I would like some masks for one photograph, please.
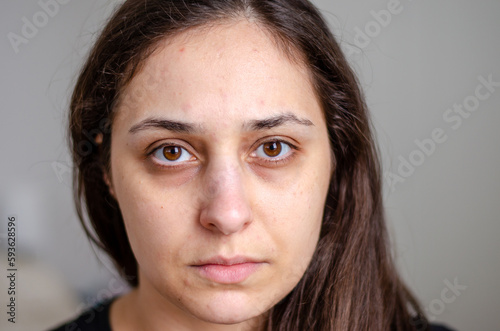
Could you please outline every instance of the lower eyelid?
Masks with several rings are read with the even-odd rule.
[[[192,167],[194,163],[196,163],[197,159],[195,158],[186,161],[176,162],[169,163],[163,162],[153,157],[149,161],[151,165],[160,170],[178,170],[186,168],[190,168]]]
[[[277,166],[284,166],[293,161],[293,160],[296,156],[296,152],[293,152],[288,155],[284,157],[276,159],[264,159],[260,158],[260,159],[261,160],[254,162],[263,166],[268,166],[272,167]]]

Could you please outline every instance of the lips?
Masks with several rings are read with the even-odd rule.
[[[240,283],[246,280],[260,268],[265,263],[251,258],[240,256],[229,258],[218,256],[200,262],[191,266],[200,274],[200,276],[214,282],[222,284],[235,284]]]

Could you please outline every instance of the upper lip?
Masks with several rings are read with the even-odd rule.
[[[252,258],[244,256],[236,256],[228,258],[228,257],[219,256],[215,256],[210,258],[201,260],[193,264],[194,266],[213,265],[227,265],[227,266],[246,263],[255,263],[262,262],[262,261]]]

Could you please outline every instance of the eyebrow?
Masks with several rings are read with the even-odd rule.
[[[259,120],[253,120],[248,122],[243,125],[244,128],[252,131],[256,131],[260,130],[269,129],[289,123],[293,123],[306,126],[315,126],[310,120],[306,119],[300,119],[295,115],[291,113],[286,113]]]
[[[191,133],[195,131],[195,125],[179,121],[174,121],[166,119],[148,118],[131,127],[128,133],[135,133],[151,128],[158,128],[180,133]]]
[[[193,124],[180,121],[175,121],[166,119],[152,118],[148,118],[131,127],[128,133],[136,133],[150,128],[163,129],[180,133],[191,133],[199,131],[202,131],[200,126]],[[256,131],[269,129],[290,123],[293,123],[306,126],[315,126],[309,119],[301,119],[291,113],[284,113],[286,114],[281,114],[262,119],[249,121],[243,124],[243,129],[250,131]]]

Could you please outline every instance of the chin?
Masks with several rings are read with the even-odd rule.
[[[254,324],[258,322],[259,318],[265,314],[275,302],[270,298],[251,297],[241,293],[235,293],[231,291],[223,291],[225,292],[210,295],[204,300],[197,300],[194,307],[186,303],[185,306],[198,318],[206,322],[216,324],[238,324],[255,320]]]

